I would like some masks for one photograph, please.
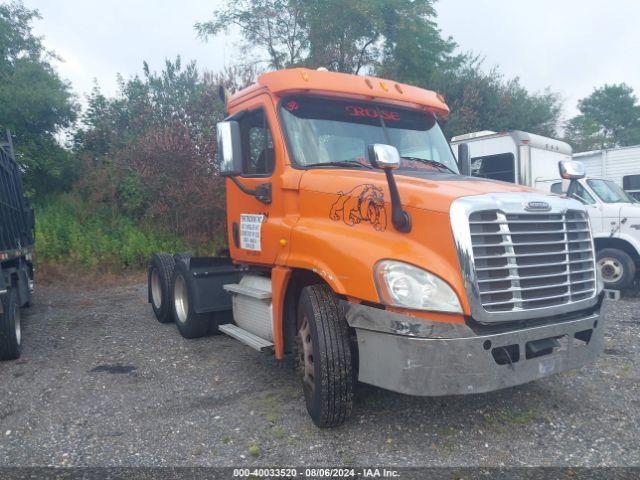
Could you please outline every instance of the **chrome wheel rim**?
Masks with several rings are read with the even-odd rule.
[[[162,293],[160,277],[158,269],[154,268],[151,273],[151,285],[152,301],[155,308],[158,309],[161,307],[162,301]]]
[[[189,302],[188,298],[186,281],[182,275],[178,275],[175,280],[174,289],[174,297],[175,309],[177,316],[177,320],[181,323],[185,323],[187,319],[189,306]]]
[[[598,261],[598,267],[604,281],[610,283],[616,282],[621,279],[624,273],[624,269],[620,261],[614,258],[609,257],[605,257]]]
[[[297,340],[298,346],[298,352],[299,368],[303,382],[303,387],[311,393],[315,390],[314,373],[314,359],[313,348],[310,325],[307,316],[303,315],[302,324],[298,332]]]
[[[21,343],[21,314],[20,309],[16,306],[14,306],[14,324],[16,341],[19,346]]]

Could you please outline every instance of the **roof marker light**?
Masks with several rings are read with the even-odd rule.
[[[403,94],[403,91],[399,84],[395,83],[397,84],[394,85],[396,90],[401,94]]]
[[[380,81],[382,82],[380,82],[380,86],[384,91],[388,91],[388,87],[385,82]]]
[[[369,80],[371,79],[365,78],[365,82],[367,86],[371,89],[373,89],[373,85],[371,81]]]
[[[309,81],[309,76],[307,72],[302,72],[302,79],[305,81]]]

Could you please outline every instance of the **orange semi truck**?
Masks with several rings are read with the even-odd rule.
[[[577,201],[539,193],[518,185],[471,177],[467,145],[460,146],[457,162],[436,120],[450,112],[442,97],[433,92],[384,79],[305,69],[291,69],[262,74],[256,83],[227,99],[228,116],[217,128],[219,174],[225,177],[229,253],[213,257],[155,254],[149,267],[149,300],[159,322],[175,321],[181,334],[189,339],[221,331],[260,351],[274,354],[276,359],[295,358],[310,418],[320,427],[338,426],[349,417],[355,385],[358,381],[405,394],[431,396],[485,392],[528,382],[591,362],[603,349],[602,285],[596,274],[593,243],[586,209]]]

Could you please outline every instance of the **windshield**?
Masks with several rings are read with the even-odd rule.
[[[406,109],[387,105],[338,100],[307,96],[283,98],[281,110],[293,162],[305,167],[332,162],[348,162],[368,166],[367,145],[376,143],[391,144],[397,148],[401,157],[400,170],[460,171],[449,146],[432,113],[424,111]],[[383,121],[388,133],[388,139],[383,126]]]
[[[576,181],[577,182],[571,182],[567,193],[569,197],[575,198],[585,204],[595,204],[596,201],[583,185]]]
[[[587,182],[590,187],[603,202],[608,203],[635,203],[633,199],[613,181],[598,179],[588,179]]]

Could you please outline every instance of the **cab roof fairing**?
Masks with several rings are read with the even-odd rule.
[[[439,95],[435,92],[385,79],[334,72],[314,70],[303,68],[295,68],[265,73],[259,77],[256,83],[234,94],[229,101],[228,108],[232,109],[245,100],[263,90],[278,96],[299,92],[360,97],[370,101],[375,100],[402,105],[425,108],[443,117],[447,116],[450,110]]]

